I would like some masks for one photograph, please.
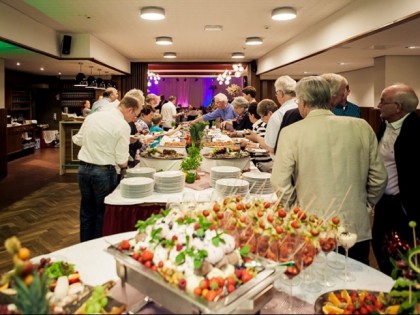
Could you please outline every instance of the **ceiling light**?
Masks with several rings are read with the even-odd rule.
[[[156,40],[156,44],[161,45],[171,45],[173,42],[171,37],[167,37],[163,36],[161,37],[157,37]]]
[[[86,87],[88,83],[87,83],[85,74],[83,72],[82,74],[81,68],[83,64],[84,63],[79,62],[80,67],[80,71],[76,76],[76,81],[74,85],[75,86],[77,86]]]
[[[19,66],[21,65],[20,62],[17,62],[16,65]]]
[[[233,54],[232,52],[231,58],[236,59],[241,59],[245,57],[244,54],[245,53],[239,52],[234,52]]]
[[[272,19],[281,21],[290,20],[296,18],[296,11],[294,8],[290,7],[279,7],[281,8],[277,8],[272,11]]]
[[[173,58],[177,58],[177,54],[174,52],[165,52],[163,55],[164,58],[173,59]]]
[[[163,8],[157,7],[146,7],[142,8],[140,13],[140,17],[147,20],[161,20],[165,18],[165,11]]]
[[[263,42],[262,38],[258,37],[249,37],[247,38],[246,39],[246,45],[261,45]]]
[[[221,31],[223,30],[223,26],[221,25],[205,25],[204,28],[205,31]]]
[[[410,45],[412,46],[407,46],[404,48],[411,49],[419,49],[420,47],[420,46],[416,45],[418,46],[414,45]]]

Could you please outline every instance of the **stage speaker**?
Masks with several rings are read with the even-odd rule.
[[[63,37],[62,44],[62,48],[61,53],[64,55],[68,55],[70,54],[71,44],[72,37],[68,35],[64,35]]]
[[[257,63],[254,59],[253,62],[252,60],[250,64],[251,68],[251,71],[255,73],[257,72]]]

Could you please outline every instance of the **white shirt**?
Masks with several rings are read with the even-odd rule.
[[[109,102],[105,104],[101,107],[97,109],[97,111],[104,110],[109,110],[115,108],[117,108],[120,102],[118,99],[114,100],[113,102]]]
[[[396,122],[390,123],[386,122],[386,128],[383,136],[380,141],[379,146],[379,153],[382,159],[387,170],[388,176],[388,182],[385,190],[385,194],[390,195],[395,195],[399,193],[398,178],[398,174],[396,166],[394,148],[395,142],[400,133],[402,125],[405,119],[408,115],[408,114]]]
[[[280,108],[273,113],[269,120],[267,124],[265,138],[265,143],[272,148],[275,146],[278,134],[283,117],[286,111],[293,109],[298,107],[295,101],[295,98],[289,100],[282,104]]]
[[[120,165],[124,164],[128,161],[129,153],[130,133],[131,129],[120,110],[113,108],[112,110],[100,111],[92,115],[88,115],[84,121],[78,133],[72,137],[72,142],[82,147],[78,154],[78,159],[85,162],[100,165]]]
[[[172,128],[172,122],[176,119],[172,117],[177,114],[176,110],[176,106],[170,101],[169,101],[163,105],[161,109],[162,121],[163,121],[162,126],[168,128]]]

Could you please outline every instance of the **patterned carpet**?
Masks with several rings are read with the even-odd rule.
[[[14,235],[18,237],[23,245],[31,250],[31,257],[49,253],[58,249],[79,243],[79,213],[80,193],[77,183],[51,183],[7,207],[0,212],[0,273],[9,270],[13,265],[10,255],[5,251],[4,244],[5,239]]]

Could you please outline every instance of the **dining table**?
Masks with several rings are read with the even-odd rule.
[[[140,310],[135,310],[137,304],[145,299],[145,295],[128,284],[123,286],[117,274],[115,258],[105,250],[110,246],[119,244],[123,240],[129,240],[137,234],[136,230],[107,236],[70,246],[32,259],[38,261],[43,257],[48,257],[54,260],[62,260],[73,264],[80,275],[81,280],[86,284],[94,286],[102,284],[113,279],[116,283],[109,293],[111,297],[127,305],[127,309],[132,313],[149,314],[157,314],[170,313],[164,307],[152,302]],[[320,295],[333,290],[347,289],[389,292],[394,284],[394,279],[376,269],[355,260],[349,258],[349,270],[356,276],[356,280],[351,282],[336,281],[335,285],[328,288],[320,287],[319,291],[315,293],[306,292],[302,284],[294,286],[293,303],[295,312],[299,314],[314,314],[314,304]],[[275,292],[271,301],[260,310],[260,314],[283,314],[288,313],[289,300],[288,288],[281,285],[276,285],[277,279],[274,283]],[[329,259],[344,259],[343,255],[331,251]],[[316,269],[322,268],[322,261],[312,264],[307,270],[311,268]],[[331,274],[337,271],[330,269]]]

